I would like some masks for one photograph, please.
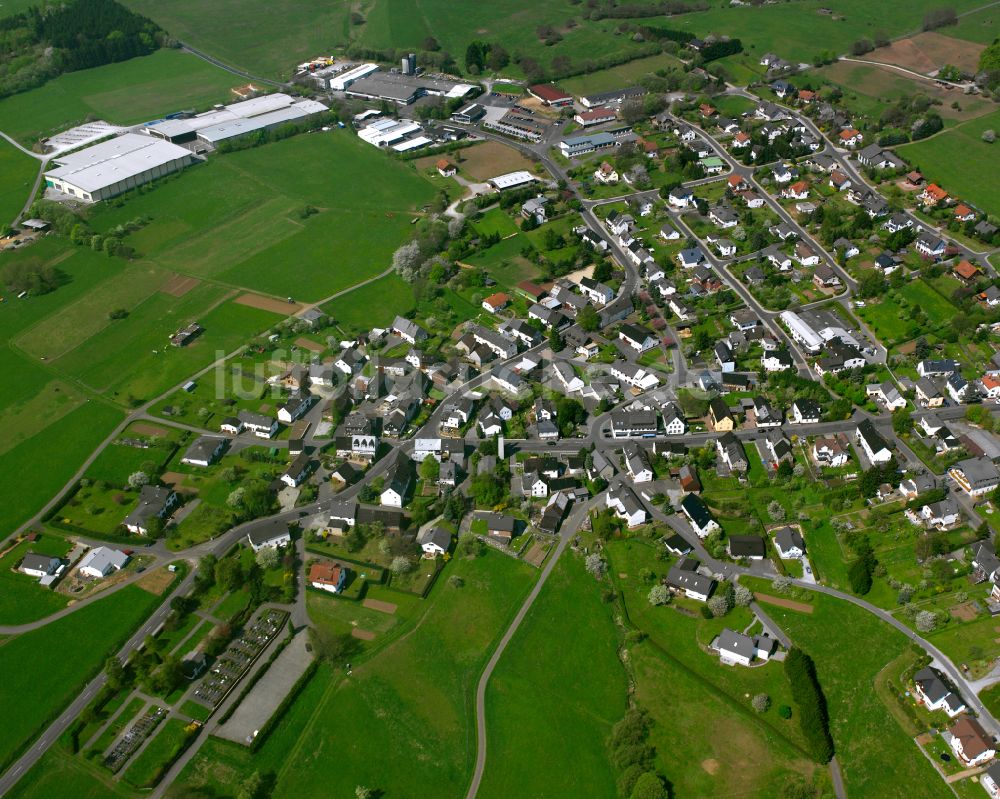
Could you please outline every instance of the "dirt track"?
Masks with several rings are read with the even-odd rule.
[[[371,599],[365,599],[362,603],[364,607],[392,615],[396,612],[397,608],[396,604],[379,600]]]
[[[169,294],[175,297],[181,297],[199,285],[200,281],[197,278],[175,274],[166,281],[160,289],[161,292]]]
[[[813,605],[763,594],[755,594],[756,599],[761,602],[808,614],[812,614],[814,609]]]
[[[280,314],[291,315],[300,311],[304,306],[295,302],[290,303],[276,298],[267,297],[252,293],[245,293],[236,298],[234,302],[251,307]]]

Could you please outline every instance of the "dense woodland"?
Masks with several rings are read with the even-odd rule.
[[[69,0],[57,6],[33,7],[22,13],[0,19],[0,98],[31,89],[61,74],[126,60],[151,53],[160,47],[170,43],[167,36],[154,22],[129,10],[113,0]]]

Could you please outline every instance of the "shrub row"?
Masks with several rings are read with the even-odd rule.
[[[810,755],[819,763],[828,763],[834,754],[834,745],[829,729],[829,721],[826,701],[816,675],[815,666],[811,658],[799,649],[793,647],[788,653],[784,662],[784,670],[790,684],[793,700],[798,704],[800,724]]]

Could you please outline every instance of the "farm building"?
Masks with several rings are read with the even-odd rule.
[[[507,189],[522,187],[535,181],[536,177],[529,172],[524,170],[520,170],[495,177],[486,181],[494,188],[501,191]]]
[[[45,173],[45,182],[47,187],[87,202],[96,202],[117,196],[138,186],[180,170],[192,163],[194,157],[190,151],[165,141],[160,141],[135,133],[127,134],[57,158],[58,167]]]

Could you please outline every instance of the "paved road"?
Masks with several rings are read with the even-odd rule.
[[[475,711],[476,717],[477,752],[476,763],[466,799],[475,799],[479,789],[485,769],[487,753],[487,738],[485,708],[485,694],[491,676],[504,652],[520,626],[548,578],[570,539],[577,531],[585,515],[589,503],[577,503],[562,525],[562,531],[556,548],[543,568],[542,573],[493,652],[481,676],[477,686]]]
[[[239,68],[230,65],[186,43],[180,42],[180,47],[185,51],[213,65],[238,76],[244,78],[253,82],[260,83],[279,88],[288,88],[291,84],[255,75]]]
[[[18,781],[44,754],[49,748],[74,722],[83,710],[102,688],[107,680],[103,671],[88,683],[84,689],[62,713],[50,724],[33,744],[0,778],[0,796],[5,795]],[[195,572],[193,568],[160,606],[128,640],[116,654],[124,663],[142,644],[147,635],[152,634],[165,620],[171,611],[170,602],[175,596],[183,595],[190,591],[194,581]]]

